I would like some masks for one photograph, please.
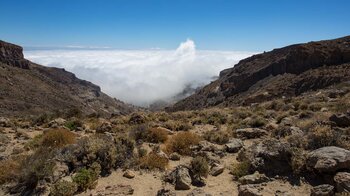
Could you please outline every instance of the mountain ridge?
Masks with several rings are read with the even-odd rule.
[[[74,108],[78,108],[85,115],[95,113],[100,115],[125,114],[135,111],[135,107],[110,97],[102,92],[100,87],[88,81],[82,80],[78,78],[73,74],[63,69],[51,67],[47,67],[31,62],[23,57],[23,47],[0,40],[0,93],[0,114],[5,116],[12,115],[20,116],[41,114],[48,112],[65,111]]]
[[[349,73],[350,51],[350,36],[346,36],[338,39],[313,42],[302,44],[296,44],[255,55],[242,60],[233,67],[221,71],[219,79],[212,82],[204,87],[196,93],[178,102],[165,110],[170,111],[175,111],[206,108],[219,105],[228,106],[235,104],[248,104],[267,100],[273,97],[290,96],[294,96],[306,91],[313,89],[321,88],[350,79]],[[304,80],[309,77],[310,81]]]

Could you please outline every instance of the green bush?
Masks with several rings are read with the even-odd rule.
[[[98,174],[92,169],[88,169],[82,168],[84,169],[80,169],[73,177],[73,182],[77,184],[79,192],[80,191],[86,191],[87,189],[91,189],[95,188],[97,184]]]
[[[50,195],[53,196],[73,196],[76,191],[77,193],[78,188],[77,184],[73,182],[70,182],[63,180],[57,182],[52,185]]]
[[[65,124],[65,128],[66,127],[71,130],[77,130],[78,127],[83,127],[83,123],[79,120],[75,120],[77,119],[69,121],[68,120]]]
[[[201,156],[198,156],[193,159],[192,158],[191,165],[191,170],[195,176],[198,176],[207,177],[209,172],[209,166],[207,161],[206,158],[205,158]]]

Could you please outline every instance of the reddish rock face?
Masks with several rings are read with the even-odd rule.
[[[218,105],[247,104],[268,100],[274,97],[287,96],[294,96],[309,90],[313,90],[326,87],[330,85],[342,82],[350,79],[350,36],[337,39],[293,45],[256,55],[243,60],[233,67],[222,71],[220,75],[219,79],[206,86],[195,94],[177,103],[172,107],[167,109],[170,111],[196,109]]]

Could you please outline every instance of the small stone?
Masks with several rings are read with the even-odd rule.
[[[123,177],[125,177],[129,179],[131,179],[135,177],[135,175],[132,171],[128,170],[126,170],[123,175]]]
[[[261,192],[263,189],[260,185],[256,184],[249,184],[245,185],[239,185],[238,190],[238,196],[262,196],[262,193]]]
[[[311,191],[311,196],[333,196],[334,194],[334,186],[326,184],[322,184],[324,185],[319,185],[312,188]]]
[[[254,174],[244,176],[238,179],[238,183],[239,182],[244,185],[247,184],[257,184],[269,181],[269,178],[264,175],[265,174],[260,174],[260,173],[256,171]]]
[[[212,176],[217,176],[223,173],[224,169],[224,167],[222,165],[218,164],[215,163],[211,168],[210,173]]]

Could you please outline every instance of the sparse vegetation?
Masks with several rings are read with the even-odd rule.
[[[82,168],[82,169],[77,172],[73,178],[72,178],[74,183],[76,183],[79,191],[84,191],[88,189],[94,189],[97,184],[97,182],[98,174],[94,171],[95,170]]]
[[[20,172],[22,163],[24,158],[22,157],[18,157],[15,159],[0,160],[0,185],[5,183],[14,181],[18,179]]]
[[[76,191],[77,193],[78,188],[77,184],[75,182],[71,182],[63,180],[57,181],[59,182],[54,183],[51,189],[50,195],[55,196],[73,196]]]
[[[82,127],[83,127],[83,123],[79,120],[77,119],[73,119],[75,120],[68,121],[65,123],[65,127],[66,127],[71,130],[77,130],[77,128]]]
[[[230,134],[225,131],[218,131],[212,130],[214,131],[208,131],[204,133],[203,138],[208,141],[213,143],[220,144],[220,145],[225,144],[229,141],[230,137]]]
[[[63,129],[51,129],[53,130],[46,131],[43,135],[41,139],[41,145],[43,145],[43,147],[54,148],[62,147],[66,145],[75,143],[76,141],[76,135],[73,133],[67,130]]]
[[[240,162],[233,164],[230,168],[230,174],[234,175],[237,178],[239,178],[246,175],[250,174],[250,168],[251,166],[249,162],[247,161],[242,161],[244,162]]]
[[[168,159],[153,152],[150,152],[148,155],[141,157],[140,162],[140,167],[146,169],[151,169],[149,170],[155,169],[164,170],[168,164]]]
[[[168,153],[175,152],[176,152],[183,155],[188,155],[191,153],[190,146],[198,144],[200,141],[200,137],[197,135],[193,133],[189,132],[179,132],[166,142],[166,150]]]
[[[168,135],[167,131],[161,128],[151,128],[148,130],[147,137],[147,141],[153,143],[162,143],[166,141],[168,137]]]
[[[198,156],[193,159],[192,158],[191,165],[191,171],[192,171],[194,175],[203,177],[207,177],[209,172],[209,166],[207,161],[206,158],[205,158],[201,156]]]

